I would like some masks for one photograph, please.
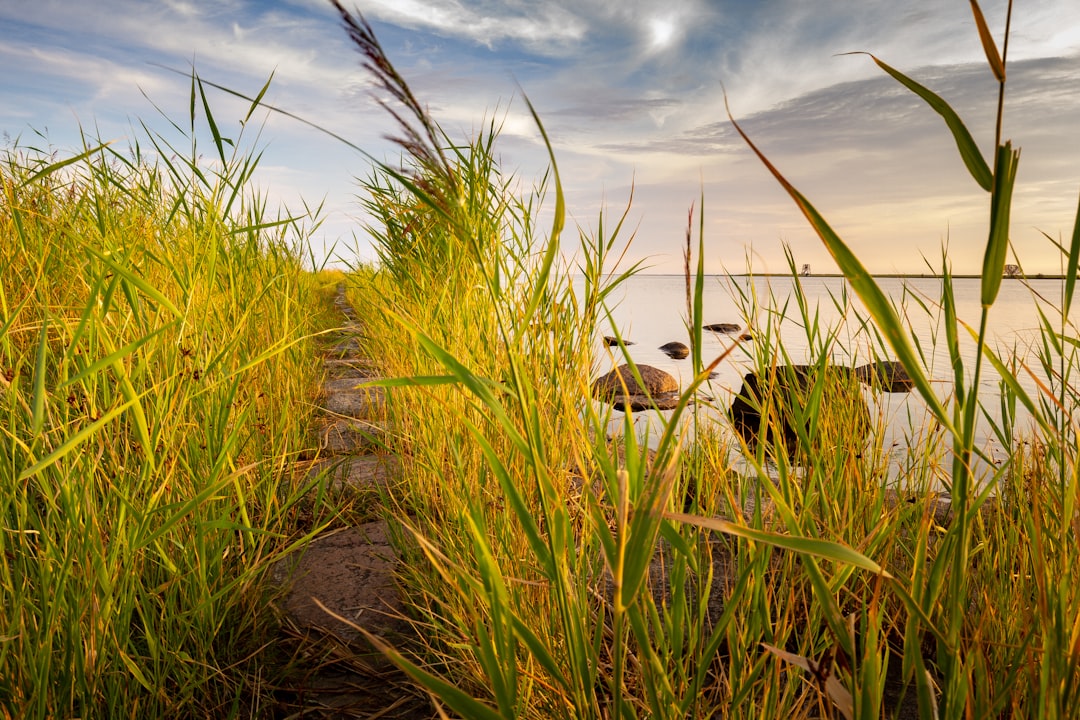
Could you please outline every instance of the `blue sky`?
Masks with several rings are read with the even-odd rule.
[[[505,124],[500,146],[503,163],[528,187],[545,169],[544,151],[520,95],[523,90],[537,108],[554,143],[573,221],[588,230],[603,207],[618,214],[634,186],[632,258],[646,257],[654,272],[679,272],[687,209],[703,195],[708,270],[742,272],[749,258],[756,272],[784,271],[783,244],[816,270],[832,269],[826,253],[787,198],[726,122],[721,87],[726,88],[732,111],[758,144],[825,215],[874,272],[924,272],[924,256],[936,264],[946,240],[956,272],[978,272],[989,200],[967,174],[940,118],[863,57],[840,53],[868,50],[939,92],[959,111],[989,158],[997,89],[984,60],[967,1],[897,3],[891,0],[551,0],[362,0],[354,4],[371,22],[391,58],[451,136],[473,135],[493,116]],[[7,1],[0,4],[0,131],[29,145],[49,144],[63,155],[79,145],[78,128],[123,145],[137,138],[139,119],[168,136],[170,129],[150,101],[178,122],[186,120],[189,82],[154,65],[196,70],[204,78],[254,95],[274,72],[266,100],[335,130],[378,157],[393,157],[383,136],[394,127],[372,99],[370,83],[331,6],[321,0]],[[1012,240],[1028,272],[1056,272],[1059,258],[1042,233],[1069,238],[1080,192],[1080,4],[1072,0],[1033,0],[1016,4],[1011,45],[1004,135],[1023,148],[1013,214]],[[371,169],[366,158],[286,117],[268,115],[257,143],[266,148],[257,182],[271,200],[295,210],[324,201],[324,223],[316,233],[316,255],[326,255],[333,242],[344,258],[371,259],[355,182]],[[219,125],[233,132],[248,108],[223,95],[212,97]],[[1005,2],[985,0],[983,9],[1000,42]]]

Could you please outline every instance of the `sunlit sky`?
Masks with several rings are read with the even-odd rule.
[[[926,272],[947,242],[954,272],[979,272],[990,199],[966,172],[942,119],[863,56],[842,53],[867,50],[937,91],[959,111],[989,159],[998,93],[965,2],[895,2],[891,0],[364,0],[352,4],[369,19],[392,60],[452,138],[473,136],[493,117],[504,124],[499,149],[503,166],[529,187],[543,174],[547,158],[521,96],[528,94],[553,141],[573,224],[589,230],[603,209],[618,216],[633,190],[631,259],[646,258],[652,272],[679,272],[688,209],[704,200],[706,261],[708,271],[784,271],[783,244],[789,244],[796,261],[824,273],[835,266],[787,197],[727,122],[722,93],[745,130],[875,272]],[[333,130],[382,159],[397,155],[383,137],[394,125],[373,99],[371,84],[331,5],[321,0],[95,0],[5,0],[0,5],[0,128],[6,140],[71,154],[80,144],[78,129],[124,146],[141,138],[140,120],[175,142],[181,138],[154,106],[182,126],[187,123],[190,80],[158,66],[177,68],[252,95],[275,74],[264,100]],[[1004,134],[1023,148],[1013,212],[1012,242],[1028,273],[1059,271],[1058,253],[1042,233],[1068,241],[1080,191],[1080,4],[1072,0],[1030,0],[1016,5],[1010,43]],[[372,259],[355,179],[370,174],[368,159],[286,116],[258,113],[262,136],[249,139],[265,151],[256,181],[272,202],[296,211],[324,201],[324,222],[313,239],[316,258]],[[212,106],[224,133],[234,137],[247,105],[211,90]],[[983,11],[1000,42],[1007,8],[1004,0],[984,0]]]

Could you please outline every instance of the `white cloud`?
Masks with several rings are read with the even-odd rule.
[[[180,0],[164,0],[163,4],[179,15],[190,18],[197,17],[200,13],[198,7],[193,3]]]
[[[439,34],[466,39],[491,48],[506,42],[520,42],[534,52],[548,55],[561,53],[568,46],[582,38],[586,30],[579,18],[572,12],[553,3],[542,2],[519,5],[515,3],[483,3],[473,7],[454,0],[368,0],[359,5],[361,11],[373,18],[410,28],[421,29]]]

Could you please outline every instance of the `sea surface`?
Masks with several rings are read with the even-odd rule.
[[[811,341],[797,301],[796,283],[801,285],[808,316],[815,319],[823,334],[834,332],[829,359],[836,364],[859,365],[878,357],[895,360],[895,355],[879,340],[866,321],[868,314],[843,277],[788,277],[706,276],[704,286],[703,323],[738,323],[742,332],[756,333],[773,323],[790,363],[811,362]],[[634,361],[668,371],[684,385],[694,377],[690,359],[672,360],[658,348],[674,340],[688,345],[686,285],[681,275],[637,275],[610,296],[610,322],[601,324],[600,335],[615,335],[615,330],[631,345],[627,348]],[[1063,281],[1059,279],[1004,279],[988,320],[989,345],[1004,357],[1015,357],[1036,372],[1020,371],[1021,384],[1032,394],[1039,393],[1038,382],[1048,382],[1034,351],[1041,341],[1039,309],[1059,324]],[[943,402],[953,394],[953,371],[948,356],[941,303],[943,280],[934,277],[878,278],[879,284],[897,307],[913,340],[921,347],[929,377]],[[727,408],[754,363],[754,353],[777,351],[754,341],[737,341],[738,336],[704,332],[703,355],[705,365],[734,346],[703,391],[717,408]],[[932,425],[924,401],[915,393],[877,393],[866,390],[868,402],[886,417],[886,447],[893,446],[896,463],[901,463],[908,443]],[[980,321],[980,278],[953,278],[958,318],[976,330]],[[985,361],[978,393],[991,419],[1000,420],[999,377]],[[1008,450],[996,439],[986,418],[979,424],[979,444],[993,458],[1001,458]],[[626,361],[615,348],[608,348],[597,337],[599,375]],[[969,380],[975,364],[975,341],[961,328],[961,356]],[[635,414],[635,425],[642,438],[654,436],[658,425],[656,412]],[[1019,408],[1017,429],[1030,427],[1030,418]],[[610,430],[616,434],[622,427],[622,413],[615,413]],[[1075,334],[1075,328],[1065,327],[1065,335]],[[1074,308],[1071,319],[1075,322],[1080,315]]]

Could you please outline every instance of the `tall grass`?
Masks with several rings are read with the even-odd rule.
[[[393,97],[407,167],[377,166],[366,184],[382,266],[355,279],[351,295],[368,310],[370,351],[387,360],[395,450],[403,457],[404,484],[389,499],[403,525],[404,581],[428,645],[417,655],[388,654],[455,712],[465,717],[755,717],[830,715],[873,719],[898,707],[897,693],[914,699],[922,717],[1077,716],[1080,662],[1076,437],[1076,329],[1068,321],[1080,251],[1080,222],[1062,253],[1067,272],[1061,304],[1042,303],[1039,393],[1029,394],[1019,376],[1029,368],[987,343],[987,329],[1008,248],[1008,210],[1019,152],[998,136],[993,166],[985,161],[957,115],[934,93],[876,58],[876,63],[942,114],[975,181],[992,198],[979,318],[971,333],[978,350],[975,368],[964,368],[960,346],[968,327],[958,316],[947,256],[943,259],[943,297],[920,305],[941,317],[950,360],[949,391],[942,396],[931,383],[925,348],[918,345],[898,308],[802,193],[744,136],[807,217],[844,272],[854,294],[833,299],[856,322],[858,339],[823,323],[797,283],[793,299],[741,296],[746,315],[755,317],[755,369],[764,380],[762,442],[748,447],[721,430],[696,391],[727,356],[701,357],[704,225],[691,222],[686,249],[687,309],[695,376],[647,444],[639,439],[629,412],[614,439],[607,433],[620,416],[589,398],[589,383],[605,361],[595,338],[607,330],[606,297],[634,269],[616,270],[623,225],[602,214],[595,230],[581,230],[576,258],[562,261],[563,209],[556,162],[537,188],[525,190],[496,163],[497,125],[466,141],[448,138],[408,90],[367,25],[340,8],[345,25],[381,86]],[[890,485],[878,419],[868,414],[869,440],[851,432],[852,399],[862,392],[830,366],[857,345],[869,360],[897,358],[911,377],[930,414],[915,427],[899,483],[907,497]],[[1011,453],[986,479],[976,475],[976,425],[984,417]],[[809,357],[794,359],[778,341],[780,321],[791,315],[806,329]],[[977,390],[988,363],[1000,374],[1001,421],[993,420]],[[977,30],[1004,93],[1005,62],[973,1]],[[796,392],[783,380],[793,360],[809,366],[808,381]],[[943,518],[933,492],[943,480],[951,495],[951,513]],[[553,194],[553,226],[546,234],[536,220]],[[1030,428],[1014,425],[1018,403],[1035,419]],[[790,448],[775,431],[785,421],[798,436]],[[730,452],[745,457],[749,473],[733,470]]]
[[[1056,504],[1075,507],[1075,457],[1060,457],[1058,498],[1038,493],[1009,508],[1018,526],[1006,533],[1014,542],[1025,525],[1032,532],[1024,546],[1036,574],[1055,568],[1054,577],[1065,578],[1051,600],[1038,580],[1037,632],[1024,636],[1015,632],[986,644],[986,615],[972,612],[972,603],[991,598],[1012,607],[1012,595],[1006,586],[981,586],[982,596],[971,593],[980,569],[978,550],[990,550],[995,564],[1002,559],[988,540],[980,547],[975,526],[987,498],[1006,482],[1027,482],[1028,468],[1017,465],[1017,452],[980,488],[974,482],[976,423],[982,405],[977,393],[985,356],[1001,371],[1005,408],[1022,400],[1044,433],[1040,441],[1056,448],[1076,448],[1071,428],[1051,427],[1048,417],[1071,417],[1064,385],[1057,392],[1044,388],[1054,407],[1044,400],[1039,409],[1020,385],[1014,373],[999,360],[986,342],[990,312],[999,291],[1009,246],[1011,200],[1020,153],[1001,137],[1011,2],[1007,16],[1003,49],[1000,53],[976,1],[972,5],[975,22],[991,70],[999,85],[992,171],[958,116],[938,95],[874,57],[875,62],[944,117],[963,159],[979,186],[990,193],[991,205],[981,287],[982,310],[976,330],[959,323],[947,259],[944,268],[943,304],[947,345],[954,370],[951,408],[947,408],[931,389],[901,321],[867,271],[802,194],[789,184],[736,124],[737,129],[796,202],[840,266],[916,384],[935,417],[952,437],[952,469],[949,477],[954,516],[932,561],[923,552],[916,559],[928,572],[913,574],[910,584],[897,583],[908,604],[904,673],[921,681],[926,675],[922,655],[912,649],[919,633],[930,629],[937,639],[936,664],[941,677],[942,712],[950,718],[977,709],[994,713],[1025,694],[1014,686],[1022,678],[1034,684],[1025,667],[1031,642],[1053,641],[1060,612],[1074,609],[1076,600],[1075,563],[1068,553],[1064,558],[1051,551],[1035,528],[1041,524],[1040,513]],[[1035,714],[1065,709],[1060,692],[1071,694],[1077,674],[1076,652],[1049,657],[1045,647],[1037,647],[1040,680],[1033,708]],[[959,334],[966,328],[976,341],[977,355],[970,379],[966,376],[959,349]],[[1071,300],[1078,246],[1069,249],[1064,295]],[[1060,311],[1061,326],[1044,323],[1044,338],[1061,338],[1068,314],[1068,301]],[[919,685],[921,709],[928,712],[934,704],[933,689],[924,681]],[[1060,345],[1044,339],[1043,360],[1045,366],[1061,355]],[[1058,527],[1067,533],[1075,518],[1060,515]],[[999,432],[1012,445],[1013,438],[1006,432]],[[994,694],[1003,685],[1009,694]],[[1080,215],[1074,234],[1080,232]]]
[[[307,422],[317,367],[309,334],[330,321],[320,313],[317,282],[301,263],[306,235],[301,219],[266,214],[265,200],[248,185],[259,158],[241,131],[230,140],[222,136],[198,79],[192,78],[190,131],[173,140],[142,127],[141,140],[126,150],[95,144],[68,161],[23,145],[4,151],[0,174],[0,448],[0,716],[11,718],[213,716],[257,715],[269,696],[270,670],[259,653],[276,626],[265,605],[268,563],[308,532],[312,513],[325,514],[292,463],[311,446]],[[194,138],[204,121],[214,144],[209,162]]]

